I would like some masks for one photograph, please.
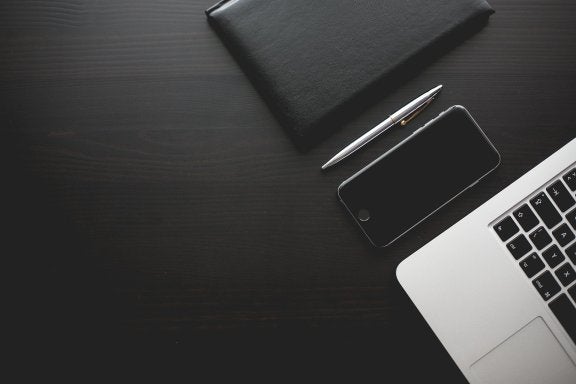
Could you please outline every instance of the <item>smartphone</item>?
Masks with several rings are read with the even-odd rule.
[[[338,186],[338,197],[373,245],[379,247],[384,247],[389,245],[450,201],[495,169],[500,163],[500,155],[468,111],[464,107],[456,105],[448,109],[419,129],[406,139]]]

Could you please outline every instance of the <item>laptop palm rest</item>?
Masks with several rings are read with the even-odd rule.
[[[537,317],[510,337],[489,352],[471,366],[472,373],[480,382],[488,384],[539,384],[543,383],[552,384],[573,384],[576,376],[576,366],[541,317]],[[550,372],[555,372],[552,382]]]

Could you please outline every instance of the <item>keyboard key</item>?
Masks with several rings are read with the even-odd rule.
[[[563,176],[564,181],[565,181],[568,186],[572,191],[576,191],[576,167],[569,172]]]
[[[570,229],[567,224],[562,224],[562,225],[552,232],[552,233],[554,237],[561,246],[563,247],[570,243],[576,237],[572,231]]]
[[[527,253],[532,249],[532,245],[531,245],[523,234],[521,234],[507,244],[508,249],[516,260],[523,256]]]
[[[576,301],[576,284],[574,285],[570,288],[569,287],[568,292],[574,301]]]
[[[527,257],[520,262],[520,265],[526,274],[528,278],[530,278],[540,271],[545,268],[545,266],[541,259],[540,259],[536,253],[533,253]]]
[[[496,232],[502,241],[506,241],[520,230],[511,217],[507,216],[507,217],[495,225],[494,228]]]
[[[550,243],[551,243],[552,239],[548,233],[543,227],[539,227],[533,232],[529,235],[529,236],[531,240],[538,250],[540,250]]]
[[[564,212],[571,207],[576,203],[574,199],[564,185],[562,181],[558,180],[546,189],[549,194],[562,212]]]
[[[572,262],[572,263],[576,264],[576,244],[574,244],[569,247],[565,249],[565,252]]]
[[[571,302],[569,298],[564,294],[562,294],[548,305],[560,323],[564,328],[575,344],[576,342],[576,308]]]
[[[565,260],[565,257],[563,253],[559,250],[558,246],[554,245],[553,245],[541,253],[543,254],[542,255],[550,267],[550,268],[554,268],[560,264],[561,262]]]
[[[529,231],[536,226],[539,222],[538,218],[535,215],[530,207],[526,203],[519,208],[513,212],[513,215],[522,227],[524,231],[528,232]]]
[[[558,268],[555,272],[556,276],[561,283],[565,287],[569,285],[574,281],[576,280],[576,273],[572,267],[569,263],[565,263],[565,264]]]
[[[548,270],[534,280],[533,284],[544,300],[546,301],[548,300],[559,292],[560,292],[561,288],[552,275]]]
[[[548,228],[552,228],[553,227],[560,222],[562,218],[550,200],[543,191],[529,201],[536,212]]]
[[[576,229],[576,209],[574,210],[573,210],[566,215],[566,218],[567,220],[574,229]]]

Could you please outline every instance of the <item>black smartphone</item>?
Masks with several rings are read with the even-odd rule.
[[[495,169],[500,164],[500,155],[468,111],[463,106],[453,106],[417,130],[406,139],[341,184],[338,189],[338,197],[374,246],[381,247],[389,245],[447,203]]]

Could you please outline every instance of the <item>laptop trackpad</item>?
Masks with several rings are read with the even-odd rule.
[[[476,362],[471,367],[472,374],[478,378],[482,383],[491,384],[540,384],[544,383],[551,384],[576,384],[576,366],[552,333],[542,318],[538,317],[510,337]]]

